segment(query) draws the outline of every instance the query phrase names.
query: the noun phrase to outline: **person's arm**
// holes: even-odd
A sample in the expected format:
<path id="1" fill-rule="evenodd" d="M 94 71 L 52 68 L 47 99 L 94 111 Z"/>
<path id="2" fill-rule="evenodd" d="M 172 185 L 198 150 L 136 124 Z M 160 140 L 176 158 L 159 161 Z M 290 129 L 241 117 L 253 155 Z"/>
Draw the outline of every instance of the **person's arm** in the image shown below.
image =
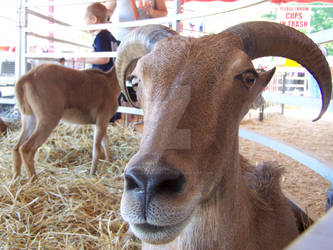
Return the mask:
<path id="1" fill-rule="evenodd" d="M 117 4 L 118 3 L 114 0 L 106 2 L 104 4 L 106 7 L 107 8 L 109 17 L 111 18 L 113 14 L 115 9 L 116 9 Z"/>
<path id="2" fill-rule="evenodd" d="M 145 4 L 145 8 L 147 15 L 148 15 L 153 18 L 155 18 L 167 16 L 168 12 L 166 5 L 165 0 L 155 0 L 155 8 L 154 10 L 150 4 Z M 146 2 L 148 2 L 147 0 Z"/>

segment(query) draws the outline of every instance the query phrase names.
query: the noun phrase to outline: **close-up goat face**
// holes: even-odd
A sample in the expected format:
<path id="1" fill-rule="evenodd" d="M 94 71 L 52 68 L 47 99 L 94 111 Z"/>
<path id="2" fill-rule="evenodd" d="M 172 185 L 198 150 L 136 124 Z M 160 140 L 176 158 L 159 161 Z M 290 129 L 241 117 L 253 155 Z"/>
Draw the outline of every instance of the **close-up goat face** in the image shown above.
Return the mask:
<path id="1" fill-rule="evenodd" d="M 237 141 L 238 125 L 243 116 L 248 110 L 250 104 L 263 89 L 272 77 L 274 70 L 264 73 L 257 73 L 250 59 L 243 51 L 235 49 L 229 50 L 230 37 L 217 39 L 213 36 L 201 38 L 208 41 L 179 37 L 171 37 L 157 44 L 153 51 L 140 59 L 132 75 L 140 80 L 137 93 L 140 104 L 145 114 L 143 139 L 139 151 L 127 166 L 125 174 L 126 188 L 123 197 L 121 211 L 125 220 L 131 222 L 132 230 L 145 241 L 155 243 L 162 243 L 170 240 L 177 236 L 189 220 L 197 204 L 208 199 L 218 183 L 227 175 L 229 163 L 238 149 Z M 210 48 L 198 48 L 199 44 L 216 43 L 214 51 Z M 216 159 L 216 151 L 225 152 L 217 155 L 224 168 L 220 165 L 212 164 Z M 148 175 L 155 176 L 150 179 L 146 179 Z"/>
<path id="2" fill-rule="evenodd" d="M 316 79 L 322 94 L 322 108 L 317 120 L 321 117 L 328 107 L 331 96 L 331 75 L 326 59 L 316 44 L 303 34 L 291 28 L 279 24 L 266 22 L 250 22 L 234 26 L 218 34 L 195 38 L 184 37 L 163 25 L 149 25 L 136 29 L 125 38 L 118 49 L 116 65 L 117 78 L 123 93 L 130 99 L 126 86 L 126 80 L 138 83 L 137 92 L 139 103 L 144 112 L 144 125 L 140 148 L 126 166 L 124 175 L 125 185 L 121 203 L 121 214 L 136 236 L 143 240 L 143 249 L 155 249 L 154 244 L 166 244 L 164 249 L 281 249 L 297 236 L 296 222 L 286 198 L 282 194 L 279 184 L 279 174 L 268 174 L 267 185 L 258 192 L 246 182 L 242 169 L 244 165 L 239 154 L 238 133 L 240 121 L 249 109 L 251 104 L 263 90 L 273 76 L 275 69 L 262 73 L 257 72 L 252 63 L 253 59 L 266 56 L 280 56 L 290 58 L 297 61 L 308 69 Z M 256 206 L 263 201 L 265 209 Z M 272 199 L 272 194 L 276 203 L 268 205 Z M 268 211 L 274 211 L 273 217 Z"/>

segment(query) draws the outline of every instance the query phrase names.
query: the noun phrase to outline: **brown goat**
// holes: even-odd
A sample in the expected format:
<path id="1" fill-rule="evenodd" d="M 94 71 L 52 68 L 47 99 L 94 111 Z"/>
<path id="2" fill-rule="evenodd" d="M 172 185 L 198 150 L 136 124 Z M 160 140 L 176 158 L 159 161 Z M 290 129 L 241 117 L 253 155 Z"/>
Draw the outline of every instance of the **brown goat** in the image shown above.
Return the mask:
<path id="1" fill-rule="evenodd" d="M 14 173 L 15 177 L 20 175 L 22 160 L 30 177 L 35 177 L 34 156 L 38 148 L 44 143 L 61 119 L 72 123 L 81 124 L 95 124 L 92 160 L 90 174 L 95 174 L 97 162 L 103 145 L 106 160 L 110 160 L 106 130 L 110 119 L 116 111 L 118 107 L 117 99 L 120 93 L 120 89 L 117 80 L 114 68 L 107 72 L 91 69 L 80 71 L 53 64 L 44 64 L 35 68 L 20 78 L 16 85 L 16 96 L 19 108 L 22 114 L 22 132 L 18 142 L 13 151 L 14 169 Z"/>
<path id="2" fill-rule="evenodd" d="M 5 122 L 0 118 L 0 134 L 6 134 L 7 130 L 7 126 Z"/>
<path id="3" fill-rule="evenodd" d="M 276 23 L 264 22 L 249 22 L 232 27 L 218 34 L 198 38 L 182 37 L 166 27 L 158 25 L 150 25 L 136 29 L 124 40 L 119 48 L 116 67 L 118 80 L 124 93 L 126 94 L 125 82 L 128 65 L 139 57 L 136 66 L 129 79 L 138 82 L 137 93 L 140 104 L 144 112 L 144 127 L 140 148 L 125 168 L 125 187 L 121 202 L 121 214 L 136 236 L 143 240 L 143 249 L 220 249 L 233 250 L 246 249 L 251 250 L 282 249 L 298 235 L 297 223 L 290 204 L 281 191 L 279 184 L 280 169 L 268 164 L 247 170 L 247 164 L 239 155 L 238 131 L 240 122 L 254 100 L 266 86 L 274 74 L 275 69 L 265 72 L 257 72 L 251 61 L 256 58 L 267 56 L 280 56 L 293 59 L 305 66 L 317 80 L 321 90 L 323 105 L 318 120 L 329 106 L 331 91 L 331 78 L 329 68 L 325 58 L 316 44 L 305 35 L 291 28 Z"/>

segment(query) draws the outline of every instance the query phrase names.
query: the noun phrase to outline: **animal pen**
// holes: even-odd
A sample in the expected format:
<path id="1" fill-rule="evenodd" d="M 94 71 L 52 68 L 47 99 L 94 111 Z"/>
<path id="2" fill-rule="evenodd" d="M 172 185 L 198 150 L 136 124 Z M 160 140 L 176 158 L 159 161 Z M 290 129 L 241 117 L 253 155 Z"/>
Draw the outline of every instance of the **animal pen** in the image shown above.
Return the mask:
<path id="1" fill-rule="evenodd" d="M 90 159 L 92 129 L 86 126 L 69 126 L 62 124 L 53 132 L 47 143 L 39 150 L 36 166 L 40 176 L 36 185 L 25 180 L 10 180 L 11 150 L 18 135 L 18 123 L 10 124 L 11 129 L 7 135 L 0 138 L 2 142 L 2 149 L 0 166 L 1 176 L 6 181 L 2 183 L 0 197 L 0 248 L 62 248 L 75 249 L 80 248 L 91 249 L 95 248 L 106 249 L 139 249 L 139 243 L 135 240 L 123 240 L 127 230 L 127 225 L 119 216 L 119 204 L 122 191 L 124 166 L 139 148 L 140 135 L 131 129 L 118 126 L 108 128 L 111 145 L 110 149 L 114 160 L 110 163 L 104 161 L 95 178 L 87 178 L 86 173 Z M 17 0 L 17 9 L 18 41 L 15 54 L 15 81 L 36 63 L 47 61 L 56 61 L 61 58 L 71 61 L 78 57 L 116 57 L 116 52 L 86 52 L 87 45 L 76 41 L 63 39 L 55 36 L 58 32 L 83 32 L 98 29 L 110 29 L 110 24 L 82 26 L 73 26 L 37 10 L 58 6 L 71 8 L 96 1 L 31 1 Z M 254 144 L 259 145 L 261 153 L 268 150 L 267 155 L 272 154 L 279 158 L 285 157 L 316 172 L 327 181 L 326 213 L 305 233 L 287 249 L 313 249 L 318 245 L 322 249 L 330 249 L 333 217 L 333 211 L 328 209 L 333 205 L 333 167 L 328 148 L 328 157 L 319 158 L 310 153 L 310 147 L 305 150 L 291 145 L 290 134 L 282 135 L 270 130 L 267 125 L 245 120 L 239 134 L 245 146 L 243 154 L 255 154 Z M 288 91 L 296 88 L 303 93 L 307 87 L 305 75 L 295 77 L 303 82 L 296 86 L 286 85 L 286 71 L 277 72 L 269 89 L 262 94 L 266 101 L 280 105 L 290 106 L 320 110 L 321 102 L 320 98 L 290 95 Z M 218 14 L 214 12 L 196 14 L 182 13 L 181 0 L 172 2 L 168 17 L 149 20 L 111 24 L 115 27 L 133 27 L 154 23 L 170 25 L 179 32 L 182 22 Z M 50 41 L 50 44 L 59 43 L 82 48 L 83 52 L 54 52 L 43 53 L 27 51 L 30 38 Z M 37 27 L 30 26 L 29 17 L 49 22 L 49 29 L 47 35 L 39 33 Z M 143 116 L 142 110 L 130 107 L 119 107 L 118 112 Z M 0 97 L 0 104 L 15 105 L 15 99 Z M 225 13 L 233 12 L 240 8 L 246 8 L 245 4 L 239 4 L 238 8 L 230 7 Z M 302 131 L 300 137 L 308 137 L 318 140 Z M 277 118 L 283 123 L 291 122 L 286 118 Z M 328 113 L 333 113 L 333 104 L 328 107 Z M 84 63 L 79 62 L 75 67 L 85 67 Z M 255 1 L 258 5 L 266 1 Z M 189 34 L 198 36 L 203 34 Z M 267 132 L 260 133 L 261 129 Z"/>

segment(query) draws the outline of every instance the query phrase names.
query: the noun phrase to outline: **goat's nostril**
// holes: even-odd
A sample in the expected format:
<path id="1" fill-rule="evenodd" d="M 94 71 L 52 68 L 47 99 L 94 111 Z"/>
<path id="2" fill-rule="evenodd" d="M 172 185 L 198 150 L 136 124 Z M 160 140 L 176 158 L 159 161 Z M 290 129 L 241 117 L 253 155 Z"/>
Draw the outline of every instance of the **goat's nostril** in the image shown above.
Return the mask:
<path id="1" fill-rule="evenodd" d="M 158 194 L 171 194 L 180 193 L 183 191 L 185 184 L 185 178 L 183 174 L 178 172 L 174 173 L 166 173 L 158 176 L 154 178 L 150 186 L 150 191 L 152 191 Z"/>
<path id="2" fill-rule="evenodd" d="M 133 168 L 125 171 L 125 187 L 126 191 L 130 191 L 135 193 L 138 198 L 144 198 L 148 203 L 153 195 L 167 195 L 178 194 L 184 191 L 185 184 L 186 180 L 184 174 L 178 170 L 166 168 L 158 168 L 150 172 L 150 174 L 146 174 L 143 169 L 139 168 Z"/>
<path id="3" fill-rule="evenodd" d="M 146 179 L 145 175 L 138 170 L 134 169 L 133 170 L 127 171 L 125 174 L 125 186 L 126 190 L 132 190 L 137 192 L 142 191 L 140 192 L 144 191 L 146 184 Z"/>
<path id="4" fill-rule="evenodd" d="M 127 190 L 131 190 L 139 188 L 139 184 L 130 176 L 125 175 L 126 188 Z"/>
<path id="5" fill-rule="evenodd" d="M 183 175 L 181 175 L 178 177 L 173 179 L 165 180 L 159 184 L 156 188 L 156 192 L 161 193 L 180 193 L 183 189 L 185 183 L 185 179 Z"/>

